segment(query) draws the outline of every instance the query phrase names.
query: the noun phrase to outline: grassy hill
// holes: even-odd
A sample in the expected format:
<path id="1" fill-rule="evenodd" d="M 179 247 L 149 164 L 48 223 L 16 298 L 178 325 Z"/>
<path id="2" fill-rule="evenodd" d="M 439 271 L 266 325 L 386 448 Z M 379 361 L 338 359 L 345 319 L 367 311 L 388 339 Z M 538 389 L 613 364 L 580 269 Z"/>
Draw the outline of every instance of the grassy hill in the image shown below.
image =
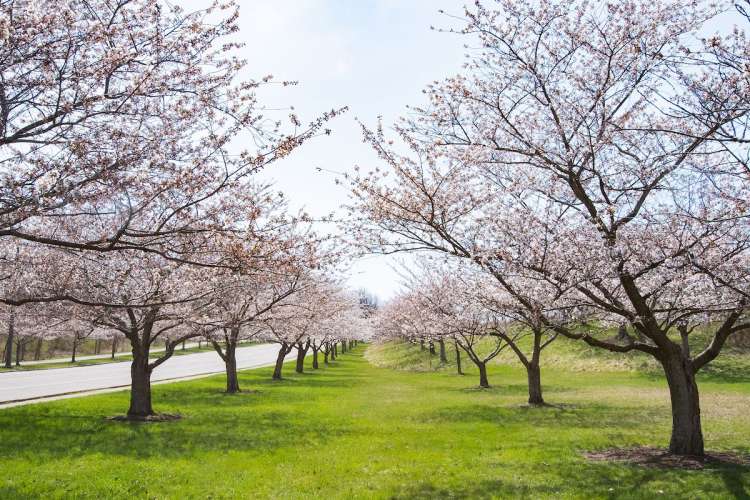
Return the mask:
<path id="1" fill-rule="evenodd" d="M 657 361 L 647 354 L 637 351 L 626 353 L 614 353 L 598 348 L 591 347 L 582 342 L 559 337 L 542 353 L 542 370 L 554 368 L 575 372 L 624 372 L 648 374 L 654 376 L 662 376 L 663 372 Z M 394 369 L 412 371 L 455 371 L 455 355 L 453 343 L 446 342 L 447 363 L 440 363 L 438 358 L 421 349 L 417 344 L 390 342 L 375 345 L 367 353 L 368 360 L 375 365 Z M 750 383 L 750 348 L 728 346 L 724 350 L 720 356 L 700 372 L 699 380 L 708 381 Z M 519 362 L 511 350 L 505 349 L 491 363 L 507 366 L 517 366 Z M 698 332 L 691 339 L 691 349 L 697 352 L 708 343 L 708 339 L 705 333 Z M 461 352 L 463 367 L 470 367 L 471 362 L 465 354 Z M 604 331 L 602 337 L 613 336 L 615 331 Z M 489 350 L 490 346 L 488 342 L 480 352 Z M 521 346 L 526 347 L 525 342 L 521 340 Z"/>

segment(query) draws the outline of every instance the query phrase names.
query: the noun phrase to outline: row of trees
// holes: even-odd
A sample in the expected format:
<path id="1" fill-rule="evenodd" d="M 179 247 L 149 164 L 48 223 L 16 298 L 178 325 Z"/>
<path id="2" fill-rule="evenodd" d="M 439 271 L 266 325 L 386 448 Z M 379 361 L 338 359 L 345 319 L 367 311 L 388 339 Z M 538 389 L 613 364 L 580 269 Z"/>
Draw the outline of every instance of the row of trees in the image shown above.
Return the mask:
<path id="1" fill-rule="evenodd" d="M 730 4 L 635 0 L 602 3 L 553 1 L 536 4 L 499 0 L 488 5 L 479 2 L 451 21 L 461 25 L 451 30 L 468 39 L 467 63 L 461 73 L 426 87 L 427 105 L 413 108 L 395 127 L 396 142 L 379 127 L 362 129 L 385 166 L 351 177 L 354 236 L 371 252 L 429 252 L 436 260 L 389 312 L 400 327 L 420 336 L 449 335 L 481 369 L 486 360 L 473 352 L 474 338 L 489 335 L 498 342 L 489 357 L 507 346 L 529 371 L 529 402 L 543 402 L 539 374 L 543 348 L 559 334 L 616 353 L 639 351 L 653 357 L 662 366 L 672 402 L 671 453 L 702 456 L 704 449 L 696 374 L 718 356 L 729 338 L 750 327 L 747 308 L 750 297 L 750 177 L 748 139 L 750 46 L 744 28 L 748 21 Z M 583 321 L 605 329 L 622 323 L 637 332 L 620 343 L 578 327 Z M 530 352 L 518 349 L 519 334 L 532 337 Z M 694 336 L 699 327 L 708 336 L 702 346 Z M 728 17 L 744 26 L 722 27 Z"/>
<path id="2" fill-rule="evenodd" d="M 234 1 L 215 2 L 206 9 L 187 13 L 179 5 L 147 0 L 42 0 L 35 2 L 0 0 L 0 299 L 10 344 L 35 329 L 49 336 L 73 336 L 77 339 L 116 336 L 129 344 L 133 355 L 129 419 L 153 416 L 149 383 L 152 371 L 172 356 L 177 345 L 191 338 L 208 338 L 227 365 L 227 391 L 238 391 L 235 354 L 238 342 L 251 338 L 275 339 L 283 347 L 313 345 L 327 353 L 336 341 L 353 338 L 356 331 L 336 327 L 337 318 L 355 318 L 359 307 L 335 282 L 343 254 L 330 237 L 316 234 L 306 213 L 290 213 L 283 195 L 256 180 L 256 173 L 292 153 L 306 141 L 331 132 L 324 125 L 346 109 L 329 110 L 305 125 L 293 112 L 286 117 L 264 108 L 256 93 L 263 87 L 295 85 L 268 75 L 249 80 L 232 36 L 238 29 L 238 6 Z M 167 349 L 152 360 L 154 342 L 163 343 Z"/>
<path id="3" fill-rule="evenodd" d="M 19 311 L 14 311 L 14 318 L 10 314 L 11 309 L 4 320 L 0 323 L 6 327 L 6 335 L 0 335 L 0 343 L 3 347 L 1 360 L 5 368 L 20 366 L 29 361 L 40 362 L 48 362 L 67 358 L 72 364 L 80 360 L 80 356 L 99 355 L 113 359 L 122 354 L 123 338 L 116 332 L 100 331 L 95 329 L 91 330 L 75 331 L 67 330 L 67 335 L 51 335 L 37 320 L 27 328 L 18 328 L 15 316 Z M 183 345 L 183 350 L 188 347 Z"/>
<path id="4" fill-rule="evenodd" d="M 541 378 L 541 353 L 559 336 L 554 330 L 540 325 L 514 304 L 513 298 L 493 281 L 474 268 L 460 265 L 441 266 L 431 262 L 429 268 L 423 261 L 420 274 L 413 274 L 406 291 L 395 297 L 378 315 L 377 330 L 381 339 L 393 339 L 429 345 L 431 353 L 435 354 L 434 345 L 439 345 L 441 362 L 447 362 L 446 343 L 454 345 L 457 372 L 462 375 L 461 351 L 478 368 L 480 388 L 490 388 L 486 365 L 505 350 L 511 351 L 528 372 L 528 404 L 533 405 L 544 405 Z"/>

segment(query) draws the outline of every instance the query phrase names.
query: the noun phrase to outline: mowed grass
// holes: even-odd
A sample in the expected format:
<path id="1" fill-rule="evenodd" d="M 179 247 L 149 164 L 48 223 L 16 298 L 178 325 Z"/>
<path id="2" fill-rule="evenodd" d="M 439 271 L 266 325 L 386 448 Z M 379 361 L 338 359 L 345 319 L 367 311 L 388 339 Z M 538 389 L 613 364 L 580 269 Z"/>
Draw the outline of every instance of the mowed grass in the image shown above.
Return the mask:
<path id="1" fill-rule="evenodd" d="M 417 347 L 392 344 L 357 348 L 323 369 L 297 376 L 288 365 L 284 382 L 271 382 L 271 368 L 241 372 L 240 381 L 247 393 L 233 396 L 222 394 L 223 376 L 153 387 L 156 409 L 183 414 L 182 421 L 153 424 L 132 424 L 108 421 L 103 417 L 122 413 L 127 407 L 127 392 L 122 392 L 0 410 L 0 498 L 520 498 L 749 498 L 750 469 L 738 467 L 721 467 L 700 471 L 658 470 L 620 464 L 588 462 L 581 453 L 602 448 L 644 445 L 667 446 L 670 418 L 667 393 L 663 382 L 653 374 L 628 371 L 583 372 L 555 367 L 542 371 L 547 401 L 560 407 L 526 408 L 525 373 L 515 365 L 495 363 L 490 370 L 491 390 L 478 390 L 475 372 L 467 365 L 468 375 L 456 376 L 450 367 L 436 371 L 403 370 L 421 363 L 439 365 Z M 735 379 L 725 383 L 713 377 L 701 383 L 707 448 L 750 453 L 750 382 Z"/>

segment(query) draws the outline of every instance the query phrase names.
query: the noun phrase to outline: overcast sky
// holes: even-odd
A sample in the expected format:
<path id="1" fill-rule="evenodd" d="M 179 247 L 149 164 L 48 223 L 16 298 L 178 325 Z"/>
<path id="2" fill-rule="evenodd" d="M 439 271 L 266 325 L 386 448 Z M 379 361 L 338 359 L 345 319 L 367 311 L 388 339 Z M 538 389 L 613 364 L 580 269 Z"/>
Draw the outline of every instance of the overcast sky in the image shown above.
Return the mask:
<path id="1" fill-rule="evenodd" d="M 257 77 L 272 73 L 277 80 L 296 80 L 300 82 L 296 87 L 267 91 L 260 94 L 265 105 L 272 108 L 282 108 L 293 104 L 303 123 L 328 110 L 348 105 L 349 113 L 329 123 L 334 135 L 313 140 L 264 173 L 264 178 L 274 180 L 276 187 L 286 193 L 294 209 L 303 207 L 313 215 L 323 215 L 339 209 L 349 199 L 346 188 L 335 184 L 333 175 L 317 171 L 316 167 L 339 172 L 351 172 L 357 164 L 367 171 L 378 163 L 370 147 L 362 143 L 361 134 L 355 118 L 373 126 L 381 114 L 385 124 L 392 123 L 405 111 L 405 105 L 423 103 L 421 90 L 427 84 L 457 71 L 463 60 L 463 40 L 455 35 L 443 34 L 430 30 L 430 26 L 450 26 L 452 22 L 439 9 L 458 14 L 462 12 L 463 1 L 449 0 L 241 0 L 239 38 L 247 44 L 242 55 L 248 62 L 249 76 Z M 349 280 L 352 287 L 366 287 L 384 300 L 398 289 L 399 277 L 391 268 L 394 258 L 369 257 L 355 263 Z M 189 0 L 181 3 L 189 10 L 209 5 L 209 0 Z"/>

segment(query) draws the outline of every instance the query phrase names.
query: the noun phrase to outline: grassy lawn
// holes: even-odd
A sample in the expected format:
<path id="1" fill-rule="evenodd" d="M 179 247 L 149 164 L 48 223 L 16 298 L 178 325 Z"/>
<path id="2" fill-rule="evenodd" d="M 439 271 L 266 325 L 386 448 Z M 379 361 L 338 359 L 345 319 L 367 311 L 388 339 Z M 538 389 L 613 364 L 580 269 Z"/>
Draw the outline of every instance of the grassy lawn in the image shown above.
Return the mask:
<path id="1" fill-rule="evenodd" d="M 102 417 L 122 413 L 127 407 L 127 392 L 122 392 L 0 410 L 0 498 L 267 498 L 510 498 L 749 498 L 750 469 L 727 467 L 698 471 L 657 470 L 619 464 L 587 462 L 580 453 L 610 446 L 667 445 L 670 417 L 664 382 L 652 374 L 626 370 L 582 371 L 556 366 L 542 371 L 547 400 L 561 408 L 523 408 L 526 396 L 525 373 L 512 364 L 496 363 L 490 369 L 491 390 L 477 390 L 475 373 L 457 377 L 450 368 L 431 371 L 438 364 L 414 347 L 389 345 L 358 348 L 322 370 L 297 376 L 288 365 L 286 380 L 273 383 L 270 368 L 241 371 L 240 384 L 254 391 L 234 396 L 223 395 L 223 376 L 153 387 L 155 407 L 162 412 L 179 412 L 186 418 L 174 423 L 130 424 L 107 421 Z M 750 381 L 737 377 L 724 381 L 712 375 L 701 382 L 706 448 L 750 453 Z"/>

